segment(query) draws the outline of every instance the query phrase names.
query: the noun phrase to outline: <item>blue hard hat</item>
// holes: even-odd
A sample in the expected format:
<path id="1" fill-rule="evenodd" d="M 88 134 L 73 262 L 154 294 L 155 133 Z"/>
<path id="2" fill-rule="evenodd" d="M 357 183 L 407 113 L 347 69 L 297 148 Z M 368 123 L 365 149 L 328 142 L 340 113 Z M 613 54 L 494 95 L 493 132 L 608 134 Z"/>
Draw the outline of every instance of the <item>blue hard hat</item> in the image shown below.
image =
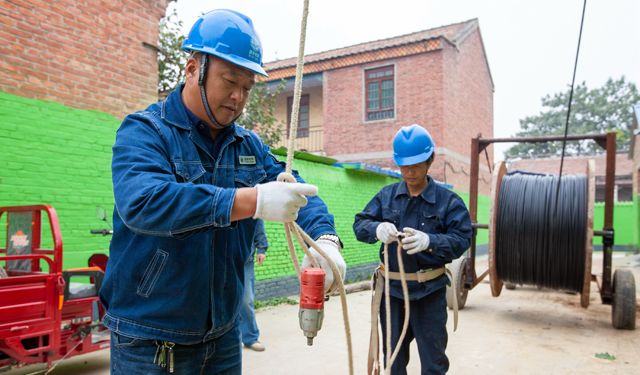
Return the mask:
<path id="1" fill-rule="evenodd" d="M 182 49 L 186 51 L 198 51 L 214 55 L 259 74 L 268 77 L 262 66 L 263 51 L 261 42 L 250 18 L 238 12 L 224 9 L 210 11 L 197 20 L 183 43 Z"/>
<path id="2" fill-rule="evenodd" d="M 429 159 L 434 151 L 435 145 L 428 131 L 416 123 L 410 126 L 402 127 L 396 134 L 393 144 L 394 153 L 393 154 L 393 161 L 399 166 L 404 166 L 418 164 Z"/>

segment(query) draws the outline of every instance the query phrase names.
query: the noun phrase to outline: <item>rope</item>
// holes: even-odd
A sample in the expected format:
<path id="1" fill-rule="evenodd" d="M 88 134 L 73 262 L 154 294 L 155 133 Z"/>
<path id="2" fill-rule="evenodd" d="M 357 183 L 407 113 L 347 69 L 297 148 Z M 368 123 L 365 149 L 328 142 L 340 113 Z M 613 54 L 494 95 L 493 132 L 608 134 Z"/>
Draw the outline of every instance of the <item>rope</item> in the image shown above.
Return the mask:
<path id="1" fill-rule="evenodd" d="M 389 265 L 388 244 L 384 245 L 385 298 L 386 316 L 386 347 L 387 351 L 386 355 L 387 361 L 387 366 L 385 369 L 385 374 L 390 374 L 392 365 L 396 358 L 406 334 L 409 323 L 410 307 L 408 306 L 410 302 L 408 294 L 408 289 L 405 278 L 405 273 L 402 258 L 402 242 L 398 239 L 397 255 L 399 268 L 401 276 L 401 280 L 403 295 L 405 302 L 405 317 L 401 334 L 392 355 L 390 354 L 391 346 L 391 321 L 390 298 L 389 287 L 390 289 Z"/>
<path id="2" fill-rule="evenodd" d="M 347 342 L 349 362 L 349 373 L 353 375 L 353 354 L 347 306 L 346 295 L 342 278 L 335 263 L 309 235 L 305 233 L 299 225 L 295 222 L 285 223 L 284 227 L 290 254 L 299 280 L 301 276 L 301 272 L 291 233 L 295 236 L 303 251 L 311 262 L 314 267 L 320 268 L 318 263 L 310 252 L 307 243 L 313 248 L 329 263 L 340 291 L 344 323 Z M 301 29 L 299 51 L 297 59 L 296 74 L 289 138 L 287 153 L 286 172 L 281 173 L 278 177 L 278 181 L 284 181 L 292 183 L 297 183 L 292 173 L 293 158 L 294 154 L 301 93 L 301 87 L 303 70 L 304 52 L 309 4 L 309 0 L 304 1 Z"/>
<path id="3" fill-rule="evenodd" d="M 309 0 L 304 0 L 303 13 L 301 27 L 301 31 L 298 56 L 297 61 L 294 94 L 294 99 L 292 107 L 292 111 L 290 129 L 286 168 L 286 173 L 291 173 L 292 169 L 295 143 L 296 137 L 299 112 L 299 106 L 301 94 L 301 85 L 303 77 L 304 51 L 306 36 L 307 18 L 308 16 Z"/>

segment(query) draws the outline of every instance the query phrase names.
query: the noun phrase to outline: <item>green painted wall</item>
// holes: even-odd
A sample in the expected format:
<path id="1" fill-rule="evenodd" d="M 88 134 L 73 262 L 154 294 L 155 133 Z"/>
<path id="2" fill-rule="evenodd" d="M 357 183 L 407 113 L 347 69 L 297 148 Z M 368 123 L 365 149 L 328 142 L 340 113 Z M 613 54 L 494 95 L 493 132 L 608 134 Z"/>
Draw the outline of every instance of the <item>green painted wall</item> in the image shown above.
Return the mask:
<path id="1" fill-rule="evenodd" d="M 0 206 L 35 204 L 50 204 L 57 210 L 63 239 L 63 268 L 85 267 L 90 256 L 96 252 L 108 253 L 109 238 L 90 234 L 90 229 L 103 229 L 107 224 L 94 218 L 95 206 L 103 205 L 111 216 L 113 204 L 110 167 L 111 149 L 120 120 L 102 112 L 73 109 L 53 102 L 27 99 L 0 92 Z M 51 234 L 46 223 L 43 232 L 43 247 L 52 248 Z M 0 246 L 6 247 L 6 231 L 0 231 Z M 0 222 L 3 228 L 6 222 L 6 213 Z"/>
<path id="2" fill-rule="evenodd" d="M 640 240 L 639 236 L 640 230 L 640 205 L 638 197 L 635 193 L 633 196 L 633 225 L 632 229 L 633 235 L 633 243 L 636 247 L 640 247 Z"/>
<path id="3" fill-rule="evenodd" d="M 336 229 L 344 245 L 343 255 L 348 266 L 377 261 L 379 245 L 371 245 L 363 243 L 357 241 L 352 229 L 355 215 L 360 212 L 382 187 L 399 180 L 379 175 L 354 171 L 348 171 L 344 169 L 296 159 L 293 166 L 307 182 L 319 187 L 319 195 L 324 200 L 335 219 Z M 296 275 L 288 250 L 283 224 L 268 222 L 266 228 L 269 246 L 265 263 L 261 266 L 256 266 L 256 279 L 260 280 L 278 277 Z M 297 254 L 301 262 L 303 254 L 297 245 Z"/>
<path id="4" fill-rule="evenodd" d="M 637 198 L 632 202 L 619 202 L 614 204 L 614 215 L 613 224 L 615 232 L 614 235 L 614 245 L 638 245 L 637 233 L 636 228 L 638 208 L 638 203 Z M 604 203 L 596 203 L 594 209 L 594 230 L 602 230 L 604 223 Z M 593 244 L 602 244 L 602 238 L 598 236 L 594 236 Z"/>
<path id="5" fill-rule="evenodd" d="M 344 244 L 344 249 L 342 253 L 348 266 L 378 261 L 379 244 L 369 245 L 357 241 L 352 229 L 355 215 L 363 210 L 366 205 L 382 187 L 400 180 L 379 175 L 355 171 L 348 171 L 344 169 L 295 159 L 293 168 L 298 170 L 305 181 L 319 187 L 319 194 L 326 203 L 331 213 L 335 216 L 336 230 Z M 282 224 L 276 223 L 266 223 L 266 229 L 270 247 L 268 251 L 266 260 L 263 266 L 256 266 L 256 279 L 261 280 L 278 277 L 294 275 L 295 271 L 291 261 Z M 480 196 L 478 204 L 478 221 L 482 223 L 488 223 L 489 211 L 489 197 Z M 487 230 L 479 230 L 477 244 L 486 244 L 488 240 Z M 469 193 L 458 193 L 468 207 Z M 303 255 L 302 251 L 297 247 L 297 254 L 301 261 Z M 284 157 L 279 158 L 284 161 Z"/>

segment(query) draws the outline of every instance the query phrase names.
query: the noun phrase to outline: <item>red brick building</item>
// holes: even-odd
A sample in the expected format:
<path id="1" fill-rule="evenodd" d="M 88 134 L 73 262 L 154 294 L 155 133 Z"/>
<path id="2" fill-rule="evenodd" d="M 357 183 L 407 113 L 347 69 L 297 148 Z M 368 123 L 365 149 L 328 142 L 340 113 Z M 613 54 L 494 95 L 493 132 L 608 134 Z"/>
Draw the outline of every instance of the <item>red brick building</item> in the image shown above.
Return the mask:
<path id="1" fill-rule="evenodd" d="M 450 183 L 459 191 L 468 191 L 469 181 L 471 138 L 480 133 L 485 137 L 493 137 L 493 97 L 494 87 L 477 19 L 391 38 L 305 56 L 304 76 L 297 144 L 300 149 L 329 156 L 343 162 L 358 162 L 397 169 L 391 158 L 393 137 L 401 127 L 417 123 L 428 129 L 436 144 L 436 160 L 429 173 L 436 179 Z M 271 84 L 286 78 L 288 84 L 277 100 L 275 115 L 288 125 L 295 77 L 296 58 L 265 63 Z M 489 167 L 484 161 L 480 166 L 481 180 L 490 181 Z M 481 193 L 488 194 L 489 184 L 480 182 Z M 488 159 L 493 161 L 493 149 L 489 148 Z"/>
<path id="2" fill-rule="evenodd" d="M 127 114 L 146 107 L 158 99 L 158 80 L 157 53 L 152 46 L 158 46 L 159 21 L 165 14 L 169 0 L 2 0 L 0 4 L 0 90 L 17 96 L 58 102 L 71 108 L 92 109 L 107 112 L 118 118 L 124 118 Z"/>

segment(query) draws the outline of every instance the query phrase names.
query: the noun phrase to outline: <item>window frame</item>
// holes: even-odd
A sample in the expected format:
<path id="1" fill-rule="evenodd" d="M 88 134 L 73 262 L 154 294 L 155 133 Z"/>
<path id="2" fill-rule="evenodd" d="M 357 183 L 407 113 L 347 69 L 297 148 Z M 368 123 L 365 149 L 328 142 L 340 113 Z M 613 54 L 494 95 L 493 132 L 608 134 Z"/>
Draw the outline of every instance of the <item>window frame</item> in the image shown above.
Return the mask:
<path id="1" fill-rule="evenodd" d="M 308 137 L 309 135 L 311 125 L 310 106 L 310 94 L 301 94 L 300 101 L 300 106 L 306 104 L 309 108 L 308 112 L 309 118 L 307 119 L 308 125 L 305 132 L 301 134 L 300 131 L 301 130 L 300 123 L 301 119 L 300 116 L 300 112 L 299 112 L 297 128 L 296 134 L 296 138 L 304 137 Z M 294 97 L 290 95 L 287 99 L 287 139 L 288 139 L 290 132 L 291 119 L 293 102 Z M 306 103 L 304 102 L 306 98 Z"/>
<path id="2" fill-rule="evenodd" d="M 395 121 L 397 118 L 397 65 L 394 61 L 393 63 L 379 64 L 379 65 L 364 67 L 362 71 L 363 83 L 363 122 L 368 123 L 387 121 Z M 377 112 L 383 110 L 379 107 L 377 111 L 369 111 L 368 106 L 368 84 L 374 82 L 383 82 L 387 76 L 378 77 L 370 79 L 369 80 L 368 75 L 372 70 L 381 71 L 389 68 L 393 68 L 393 74 L 391 75 L 393 82 L 393 103 L 392 107 L 386 107 L 393 110 L 393 115 L 394 116 L 374 119 L 369 119 L 367 115 L 371 112 Z M 379 99 L 380 106 L 382 102 L 382 88 L 379 89 L 380 95 Z"/>

